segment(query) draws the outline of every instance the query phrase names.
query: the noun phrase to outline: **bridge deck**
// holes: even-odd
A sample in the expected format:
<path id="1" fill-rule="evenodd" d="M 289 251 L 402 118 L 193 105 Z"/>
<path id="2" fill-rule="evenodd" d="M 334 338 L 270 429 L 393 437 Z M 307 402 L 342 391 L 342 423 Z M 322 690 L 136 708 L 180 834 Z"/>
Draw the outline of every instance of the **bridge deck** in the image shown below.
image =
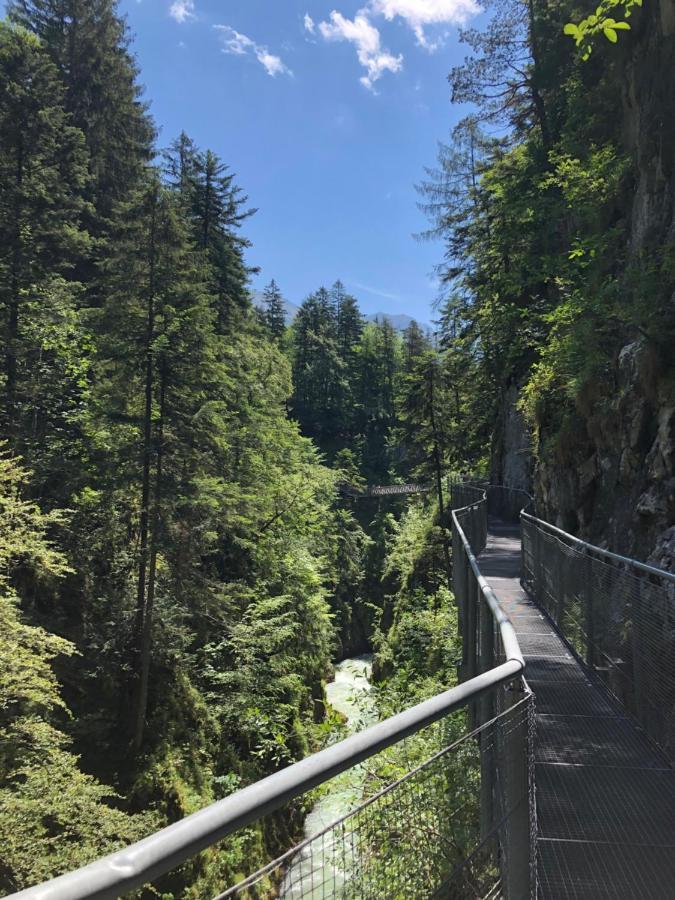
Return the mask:
<path id="1" fill-rule="evenodd" d="M 589 670 L 574 658 L 548 618 L 525 593 L 520 584 L 520 529 L 491 519 L 487 546 L 480 558 L 480 567 L 514 624 L 527 665 L 526 678 L 535 694 L 537 713 L 536 772 L 539 845 L 538 869 L 540 897 L 549 898 L 658 900 L 675 897 L 675 772 Z"/>

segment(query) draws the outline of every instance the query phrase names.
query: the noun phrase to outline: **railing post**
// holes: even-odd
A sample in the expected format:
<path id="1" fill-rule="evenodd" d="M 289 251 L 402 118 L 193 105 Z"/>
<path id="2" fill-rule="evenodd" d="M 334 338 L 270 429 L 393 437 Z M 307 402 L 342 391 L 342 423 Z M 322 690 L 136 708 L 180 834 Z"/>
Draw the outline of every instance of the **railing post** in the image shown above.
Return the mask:
<path id="1" fill-rule="evenodd" d="M 481 771 L 480 822 L 482 839 L 486 839 L 492 830 L 494 818 L 493 807 L 494 773 L 495 759 L 494 736 L 492 729 L 481 732 Z M 480 629 L 480 673 L 489 671 L 494 665 L 494 629 L 492 613 L 485 602 L 481 602 L 479 607 Z M 484 725 L 494 717 L 494 692 L 486 692 L 480 702 L 480 726 Z"/>
<path id="2" fill-rule="evenodd" d="M 532 896 L 532 858 L 530 810 L 530 761 L 529 710 L 527 706 L 521 725 L 512 729 L 506 738 L 505 804 L 508 815 L 506 826 L 506 863 L 503 879 L 506 900 L 525 900 Z M 524 698 L 522 687 L 512 694 L 516 703 Z"/>
<path id="3" fill-rule="evenodd" d="M 532 578 L 528 563 L 528 554 L 531 558 L 531 553 L 528 549 L 530 546 L 530 523 L 521 517 L 519 520 L 521 537 L 521 577 L 525 585 L 532 587 Z"/>
<path id="4" fill-rule="evenodd" d="M 462 659 L 458 669 L 458 679 L 461 683 L 465 679 L 467 652 L 467 574 L 466 565 L 467 561 L 465 551 L 457 529 L 453 522 L 453 555 L 452 559 L 453 581 L 453 587 L 458 615 L 459 634 L 462 640 Z"/>
<path id="5" fill-rule="evenodd" d="M 584 564 L 583 582 L 584 586 L 583 591 L 582 601 L 584 605 L 584 625 L 586 633 L 586 664 L 592 670 L 594 666 L 594 626 L 593 603 L 593 559 L 587 552 Z"/>
<path id="6" fill-rule="evenodd" d="M 464 646 L 466 653 L 464 672 L 464 681 L 469 680 L 477 674 L 477 621 L 476 621 L 479 586 L 470 567 L 470 563 L 467 556 L 466 562 L 467 570 L 466 612 L 466 631 L 464 637 Z M 472 727 L 475 727 L 476 717 L 476 705 L 473 701 L 469 706 L 469 715 Z"/>
<path id="7" fill-rule="evenodd" d="M 541 546 L 541 529 L 537 524 L 536 529 L 535 545 L 536 563 L 534 567 L 536 572 L 535 579 L 535 599 L 538 600 L 547 611 L 550 612 L 547 606 L 544 588 L 543 565 Z"/>
<path id="8" fill-rule="evenodd" d="M 469 679 L 471 648 L 471 604 L 470 577 L 471 573 L 469 560 L 462 543 L 458 538 L 459 553 L 452 566 L 456 567 L 457 579 L 456 598 L 458 605 L 458 614 L 460 622 L 462 642 L 462 661 L 459 675 L 461 683 Z"/>
<path id="9" fill-rule="evenodd" d="M 555 606 L 558 626 L 561 632 L 570 640 L 570 635 L 565 633 L 564 624 L 565 609 L 566 589 L 566 581 L 563 570 L 564 564 L 563 557 L 557 546 L 554 546 L 552 552 L 555 552 L 555 558 L 553 571 L 555 572 L 555 583 L 552 587 L 557 593 L 555 600 Z"/>
<path id="10" fill-rule="evenodd" d="M 643 614 L 642 606 L 643 590 L 643 582 L 638 580 L 634 587 L 635 592 L 632 599 L 631 610 L 632 623 L 631 634 L 632 677 L 633 689 L 633 711 L 648 733 L 650 733 L 648 709 L 645 701 L 644 678 L 644 649 L 642 632 Z M 662 738 L 659 734 L 658 742 L 662 744 Z"/>

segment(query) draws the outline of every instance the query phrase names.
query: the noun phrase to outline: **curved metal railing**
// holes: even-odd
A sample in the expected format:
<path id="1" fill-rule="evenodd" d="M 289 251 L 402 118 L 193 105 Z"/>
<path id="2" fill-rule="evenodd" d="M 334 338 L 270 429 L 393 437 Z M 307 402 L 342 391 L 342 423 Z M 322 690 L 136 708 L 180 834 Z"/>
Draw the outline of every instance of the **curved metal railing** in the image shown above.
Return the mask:
<path id="1" fill-rule="evenodd" d="M 675 665 L 675 574 L 594 546 L 523 510 L 521 517 L 523 585 L 547 613 L 578 658 L 603 679 L 606 686 L 675 764 Z"/>
<path id="2" fill-rule="evenodd" d="M 216 843 L 330 779 L 458 710 L 469 709 L 472 724 L 483 730 L 481 765 L 481 847 L 500 842 L 499 863 L 506 896 L 520 899 L 533 893 L 533 815 L 531 775 L 531 748 L 526 730 L 533 720 L 530 694 L 521 677 L 525 664 L 513 626 L 480 571 L 476 557 L 485 544 L 487 529 L 487 496 L 484 488 L 465 486 L 465 508 L 452 511 L 455 591 L 459 607 L 464 646 L 463 683 L 265 778 L 120 851 L 107 856 L 80 869 L 14 895 L 22 900 L 89 900 L 118 897 L 158 878 Z M 508 739 L 485 740 L 488 727 L 511 708 L 526 702 L 528 712 L 519 731 L 511 727 Z M 520 686 L 518 691 L 501 690 L 516 681 Z M 496 779 L 496 774 L 504 771 L 509 776 Z"/>
<path id="3" fill-rule="evenodd" d="M 133 845 L 71 873 L 13 895 L 24 900 L 86 900 L 117 897 L 161 877 L 205 849 L 349 769 L 462 710 L 468 719 L 468 732 L 443 747 L 426 760 L 281 857 L 221 896 L 241 899 L 271 883 L 282 886 L 291 878 L 291 897 L 315 896 L 315 868 L 310 871 L 310 890 L 303 881 L 293 882 L 294 860 L 308 854 L 323 860 L 340 851 L 343 882 L 336 883 L 337 866 L 329 865 L 330 884 L 321 884 L 322 897 L 341 893 L 345 878 L 352 879 L 351 895 L 384 899 L 397 894 L 413 897 L 476 895 L 478 878 L 499 880 L 482 895 L 522 898 L 536 896 L 533 742 L 534 703 L 523 676 L 525 664 L 514 628 L 480 570 L 478 558 L 487 541 L 488 513 L 522 525 L 522 584 L 546 612 L 575 654 L 596 672 L 655 742 L 675 760 L 675 730 L 672 723 L 675 695 L 675 575 L 587 543 L 536 517 L 533 500 L 526 492 L 475 480 L 449 484 L 453 548 L 453 583 L 463 647 L 459 685 L 243 789 Z M 447 810 L 448 789 L 457 783 L 457 771 L 468 759 L 479 774 L 479 797 L 470 796 L 469 825 L 476 829 L 474 845 L 462 845 L 463 858 L 445 855 L 428 837 L 451 834 L 453 812 Z M 419 866 L 422 846 L 425 870 L 415 882 L 412 869 Z M 464 812 L 458 826 L 465 834 L 468 823 Z"/>

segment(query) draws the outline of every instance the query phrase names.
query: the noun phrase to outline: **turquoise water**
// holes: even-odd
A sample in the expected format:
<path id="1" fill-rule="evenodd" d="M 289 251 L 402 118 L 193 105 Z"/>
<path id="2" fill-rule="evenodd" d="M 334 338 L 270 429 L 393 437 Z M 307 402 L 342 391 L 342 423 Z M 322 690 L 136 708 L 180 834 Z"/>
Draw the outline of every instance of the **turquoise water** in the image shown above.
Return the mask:
<path id="1" fill-rule="evenodd" d="M 329 704 L 346 718 L 348 727 L 352 732 L 361 730 L 377 721 L 374 705 L 370 696 L 372 667 L 372 655 L 364 655 L 344 660 L 335 666 L 335 680 L 327 685 L 326 692 Z M 325 882 L 330 884 L 332 893 L 335 886 L 345 882 L 349 873 L 339 870 L 328 834 L 321 847 L 306 847 L 297 854 L 284 877 L 279 897 L 289 900 L 300 897 L 318 900 L 328 895 L 323 886 Z M 361 766 L 357 766 L 335 779 L 327 791 L 315 805 L 306 818 L 304 828 L 304 837 L 309 838 L 354 808 L 361 800 L 364 771 Z"/>

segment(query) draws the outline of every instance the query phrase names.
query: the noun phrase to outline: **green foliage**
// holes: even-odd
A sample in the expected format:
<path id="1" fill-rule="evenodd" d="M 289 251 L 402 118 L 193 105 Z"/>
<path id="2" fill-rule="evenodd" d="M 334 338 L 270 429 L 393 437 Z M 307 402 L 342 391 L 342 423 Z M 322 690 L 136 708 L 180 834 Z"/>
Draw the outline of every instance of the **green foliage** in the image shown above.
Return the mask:
<path id="1" fill-rule="evenodd" d="M 560 259 L 555 284 L 559 299 L 557 305 L 541 317 L 547 327 L 548 337 L 523 389 L 520 406 L 532 428 L 537 431 L 541 423 L 548 420 L 562 396 L 563 404 L 559 411 L 572 404 L 591 379 L 608 377 L 615 334 L 624 323 L 616 280 L 606 274 L 609 266 L 615 265 L 622 252 L 623 229 L 605 228 L 606 212 L 613 202 L 628 171 L 628 162 L 619 157 L 613 146 L 607 145 L 600 148 L 590 147 L 583 160 L 564 154 L 551 153 L 551 170 L 544 182 L 560 192 L 575 230 L 571 231 L 567 259 Z"/>
<path id="2" fill-rule="evenodd" d="M 281 340 L 285 332 L 286 324 L 286 319 L 283 298 L 276 283 L 273 278 L 270 283 L 265 289 L 263 293 L 263 299 L 265 306 L 262 316 L 263 322 L 271 335 L 277 340 Z"/>
<path id="3" fill-rule="evenodd" d="M 389 537 L 384 572 L 392 589 L 390 600 L 392 612 L 390 627 L 376 636 L 376 670 L 387 677 L 388 690 L 395 696 L 401 695 L 399 702 L 402 708 L 412 695 L 418 696 L 422 684 L 428 697 L 434 694 L 433 685 L 444 684 L 449 687 L 455 680 L 454 663 L 456 655 L 457 628 L 456 611 L 452 596 L 445 586 L 444 534 L 437 524 L 437 507 L 427 502 L 411 501 L 401 519 L 394 527 Z"/>
<path id="4" fill-rule="evenodd" d="M 617 358 L 622 346 L 642 335 L 665 361 L 665 339 L 673 339 L 668 297 L 672 295 L 672 278 L 664 272 L 662 251 L 638 253 L 629 240 L 636 171 L 634 157 L 627 153 L 619 71 L 610 55 L 596 55 L 590 65 L 568 53 L 559 33 L 570 8 L 531 3 L 518 19 L 517 4 L 505 4 L 513 12 L 517 38 L 522 38 L 522 59 L 516 71 L 513 57 L 519 45 L 496 6 L 485 32 L 464 35 L 475 54 L 450 77 L 462 97 L 473 96 L 478 108 L 454 132 L 420 190 L 431 224 L 430 235 L 444 239 L 446 255 L 438 270 L 446 292 L 442 309 L 441 343 L 452 389 L 448 404 L 472 453 L 449 457 L 455 469 L 472 468 L 482 457 L 499 425 L 505 397 L 516 389 L 539 454 L 558 453 L 576 430 L 578 446 L 584 433 L 578 422 L 581 409 L 607 409 L 612 402 Z M 580 26 L 567 26 L 584 53 L 607 24 L 610 42 L 622 30 L 610 16 L 621 4 L 607 3 Z M 510 127 L 500 140 L 483 134 L 480 123 L 496 118 Z M 483 91 L 488 81 L 495 92 Z"/>
<path id="5" fill-rule="evenodd" d="M 12 836 L 0 863 L 2 885 L 13 889 L 76 866 L 180 817 L 306 754 L 315 745 L 324 711 L 322 687 L 338 637 L 332 612 L 349 617 L 348 579 L 357 579 L 368 541 L 356 522 L 335 506 L 335 477 L 287 414 L 292 369 L 277 340 L 270 340 L 251 311 L 242 225 L 252 212 L 226 164 L 181 134 L 158 169 L 151 167 L 153 128 L 142 104 L 125 28 L 111 0 L 18 0 L 9 5 L 13 23 L 0 25 L 0 236 L 0 326 L 7 351 L 0 389 L 3 436 L 30 460 L 34 473 L 24 474 L 10 456 L 0 458 L 0 507 L 6 527 L 0 534 L 0 729 L 0 830 Z M 212 894 L 247 865 L 288 844 L 299 823 L 295 812 L 288 819 L 250 829 L 172 874 L 158 889 L 188 898 Z M 353 302 L 337 284 L 326 303 L 334 304 L 336 355 L 348 366 L 355 357 L 362 322 Z M 334 394 L 344 405 L 346 387 L 343 379 Z M 83 763 L 69 749 L 74 738 Z"/>
<path id="6" fill-rule="evenodd" d="M 51 660 L 76 653 L 73 643 L 23 621 L 14 582 L 25 581 L 27 568 L 35 581 L 48 582 L 62 578 L 69 572 L 65 559 L 47 535 L 52 528 L 63 525 L 63 516 L 56 512 L 43 514 L 35 502 L 22 498 L 29 475 L 4 449 L 0 458 L 0 642 L 3 651 L 0 657 L 0 832 L 3 836 L 3 851 L 0 866 L 0 888 L 18 890 L 96 858 L 145 835 L 158 823 L 151 814 L 131 816 L 109 804 L 120 800 L 116 792 L 80 769 L 78 757 L 69 750 L 70 740 L 58 726 L 67 713 Z"/>
<path id="7" fill-rule="evenodd" d="M 351 454 L 350 469 L 357 483 L 360 477 L 371 483 L 385 483 L 394 476 L 397 462 L 395 450 L 391 446 L 396 419 L 396 405 L 402 361 L 402 340 L 387 320 L 364 324 L 356 299 L 346 293 L 339 280 L 329 292 L 322 288 L 303 303 L 290 331 L 290 353 L 293 365 L 293 411 L 304 433 L 314 438 L 337 468 L 341 466 L 339 455 L 346 451 Z"/>
<path id="8" fill-rule="evenodd" d="M 137 68 L 129 49 L 129 38 L 125 22 L 118 13 L 116 0 L 12 0 L 6 5 L 10 19 L 36 35 L 58 71 L 64 94 L 64 111 L 73 127 L 83 134 L 89 160 L 89 177 L 85 196 L 93 206 L 87 217 L 89 231 L 100 239 L 106 238 L 115 203 L 126 200 L 129 191 L 136 188 L 153 153 L 154 126 L 142 101 Z M 93 275 L 89 265 L 79 265 L 88 282 Z"/>
<path id="9" fill-rule="evenodd" d="M 6 350 L 1 378 L 3 434 L 14 436 L 14 448 L 29 455 L 40 476 L 47 480 L 55 477 L 58 456 L 69 456 L 69 443 L 78 441 L 76 420 L 85 387 L 86 365 L 77 305 L 80 287 L 71 280 L 74 265 L 89 249 L 89 240 L 80 223 L 87 206 L 81 197 L 86 183 L 86 158 L 82 133 L 72 126 L 63 107 L 64 93 L 56 68 L 36 39 L 25 30 L 0 23 L 0 333 Z M 59 440 L 47 449 L 43 446 L 45 435 L 59 434 Z"/>
<path id="10" fill-rule="evenodd" d="M 385 567 L 393 589 L 391 626 L 377 635 L 375 669 L 380 680 L 373 692 L 380 717 L 390 716 L 448 689 L 456 683 L 456 663 L 461 655 L 454 599 L 443 583 L 445 564 L 442 549 L 442 535 L 435 524 L 437 511 L 433 504 L 411 503 L 390 538 Z M 442 774 L 427 776 L 415 813 L 419 822 L 426 821 L 434 836 L 432 847 L 441 841 L 450 859 L 449 869 L 453 869 L 453 859 L 458 866 L 479 841 L 477 815 L 480 778 L 479 757 L 474 743 L 469 741 L 444 759 Z M 395 746 L 380 754 L 369 764 L 365 792 L 371 794 L 400 778 L 466 733 L 467 723 L 464 714 L 457 714 L 407 739 L 402 746 Z M 419 848 L 412 846 L 401 827 L 400 810 L 396 804 L 386 804 L 378 817 L 372 845 L 372 879 L 378 878 L 378 861 L 386 847 L 388 881 L 383 873 L 383 890 L 402 896 L 391 883 L 391 865 L 399 859 L 402 866 L 416 855 Z M 431 889 L 425 882 L 425 866 L 416 867 L 406 886 L 421 897 Z M 419 832 L 414 832 L 413 840 L 420 841 Z"/>
<path id="11" fill-rule="evenodd" d="M 602 0 L 594 13 L 576 23 L 568 23 L 563 27 L 564 34 L 573 38 L 583 61 L 587 61 L 590 57 L 597 37 L 602 34 L 610 43 L 618 43 L 618 32 L 631 30 L 628 22 L 615 19 L 608 14 L 617 11 L 622 12 L 625 19 L 630 17 L 634 7 L 642 7 L 644 0 Z"/>

